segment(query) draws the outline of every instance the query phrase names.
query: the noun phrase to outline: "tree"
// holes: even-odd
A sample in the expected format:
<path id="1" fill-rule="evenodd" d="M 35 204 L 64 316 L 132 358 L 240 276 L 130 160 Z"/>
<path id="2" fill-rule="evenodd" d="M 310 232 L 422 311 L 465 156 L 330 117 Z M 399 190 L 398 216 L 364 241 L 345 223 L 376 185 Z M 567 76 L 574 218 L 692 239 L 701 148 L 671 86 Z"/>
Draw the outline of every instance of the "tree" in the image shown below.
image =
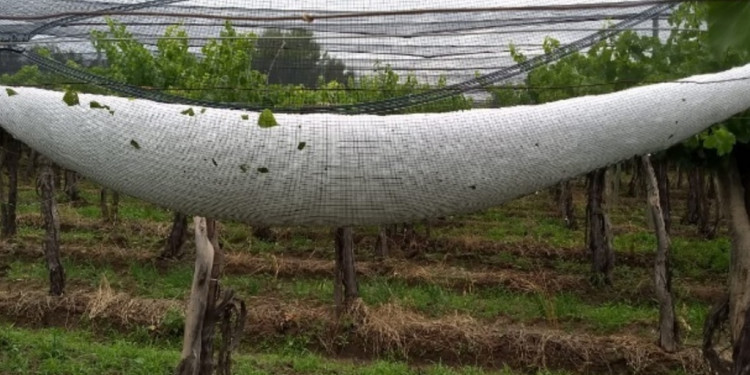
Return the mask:
<path id="1" fill-rule="evenodd" d="M 352 74 L 345 73 L 345 67 L 342 61 L 330 57 L 325 53 L 321 52 L 321 47 L 313 38 L 313 33 L 307 30 L 297 29 L 286 31 L 275 29 L 268 29 L 258 38 L 253 55 L 253 69 L 267 75 L 267 84 L 280 84 L 303 85 L 308 88 L 313 88 L 319 84 L 334 81 L 345 83 Z"/>

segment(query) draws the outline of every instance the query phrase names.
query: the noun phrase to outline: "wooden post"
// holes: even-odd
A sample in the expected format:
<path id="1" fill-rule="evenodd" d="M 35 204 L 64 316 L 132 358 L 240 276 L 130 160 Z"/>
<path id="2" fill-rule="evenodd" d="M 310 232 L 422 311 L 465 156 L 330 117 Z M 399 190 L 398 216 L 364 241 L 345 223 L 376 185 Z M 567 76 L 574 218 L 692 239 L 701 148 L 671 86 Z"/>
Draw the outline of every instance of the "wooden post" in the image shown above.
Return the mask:
<path id="1" fill-rule="evenodd" d="M 196 259 L 189 303 L 187 309 L 185 324 L 183 347 L 181 354 L 181 360 L 175 372 L 176 375 L 197 375 L 200 371 L 203 321 L 206 311 L 207 301 L 214 258 L 214 250 L 207 233 L 206 219 L 201 217 L 194 217 L 195 229 Z"/>
<path id="2" fill-rule="evenodd" d="M 335 230 L 335 241 L 336 251 L 334 297 L 337 309 L 337 315 L 340 315 L 347 310 L 358 297 L 358 287 L 356 281 L 356 276 L 353 247 L 353 231 L 351 227 L 342 227 Z"/>
<path id="3" fill-rule="evenodd" d="M 16 208 L 18 197 L 18 176 L 21 147 L 20 141 L 16 140 L 10 135 L 6 133 L 3 138 L 5 150 L 3 163 L 8 175 L 8 183 L 7 202 L 3 201 L 0 205 L 2 217 L 2 233 L 4 237 L 9 238 L 14 237 L 17 232 Z"/>
<path id="4" fill-rule="evenodd" d="M 592 281 L 597 284 L 602 284 L 611 285 L 615 259 L 612 244 L 612 238 L 611 227 L 606 210 L 605 198 L 606 190 L 606 168 L 602 168 L 591 172 L 587 176 L 587 203 L 586 214 L 587 224 L 586 239 L 587 247 L 591 256 L 592 266 Z"/>
<path id="5" fill-rule="evenodd" d="M 214 340 L 216 328 L 220 312 L 217 306 L 221 292 L 221 288 L 219 282 L 223 272 L 224 260 L 224 254 L 218 243 L 218 223 L 213 219 L 206 219 L 207 234 L 208 238 L 214 250 L 214 255 L 207 297 L 206 311 L 203 322 L 201 353 L 200 375 L 212 375 L 214 372 L 214 363 L 213 359 L 214 351 Z"/>
<path id="6" fill-rule="evenodd" d="M 49 275 L 50 287 L 49 291 L 50 295 L 59 296 L 64 293 L 65 279 L 64 270 L 60 260 L 60 223 L 55 196 L 54 174 L 50 161 L 41 156 L 41 167 L 38 178 L 37 186 L 40 193 L 41 213 L 44 220 L 45 236 L 43 244 L 43 249 L 47 264 Z"/>
<path id="7" fill-rule="evenodd" d="M 675 352 L 678 348 L 678 327 L 675 315 L 671 284 L 671 277 L 669 260 L 670 252 L 670 241 L 661 207 L 659 186 L 649 156 L 642 156 L 644 178 L 647 185 L 647 198 L 650 210 L 652 221 L 654 225 L 657 241 L 657 249 L 654 270 L 654 280 L 657 298 L 660 306 L 660 323 L 659 328 L 660 336 L 659 343 L 661 348 L 668 352 Z"/>

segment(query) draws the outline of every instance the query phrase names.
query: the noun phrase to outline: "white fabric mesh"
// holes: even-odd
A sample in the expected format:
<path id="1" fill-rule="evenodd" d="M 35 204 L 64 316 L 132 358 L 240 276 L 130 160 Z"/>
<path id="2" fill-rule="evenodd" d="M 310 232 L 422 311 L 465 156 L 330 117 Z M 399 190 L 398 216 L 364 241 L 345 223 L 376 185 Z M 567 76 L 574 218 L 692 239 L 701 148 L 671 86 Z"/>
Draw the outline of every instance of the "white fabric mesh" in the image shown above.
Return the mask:
<path id="1" fill-rule="evenodd" d="M 81 105 L 71 107 L 62 101 L 63 93 L 31 88 L 13 88 L 18 95 L 6 95 L 6 87 L 0 87 L 0 124 L 17 138 L 64 166 L 118 191 L 186 213 L 270 225 L 357 225 L 402 222 L 484 209 L 591 170 L 637 155 L 665 149 L 712 125 L 750 107 L 750 65 L 717 74 L 696 76 L 680 82 L 646 86 L 606 95 L 577 98 L 542 105 L 445 113 L 381 116 L 359 115 L 275 115 L 280 126 L 264 129 L 257 125 L 258 114 L 231 110 L 193 108 L 195 116 L 180 114 L 188 107 L 115 97 L 80 94 Z M 92 100 L 110 107 L 115 113 L 89 107 Z"/>

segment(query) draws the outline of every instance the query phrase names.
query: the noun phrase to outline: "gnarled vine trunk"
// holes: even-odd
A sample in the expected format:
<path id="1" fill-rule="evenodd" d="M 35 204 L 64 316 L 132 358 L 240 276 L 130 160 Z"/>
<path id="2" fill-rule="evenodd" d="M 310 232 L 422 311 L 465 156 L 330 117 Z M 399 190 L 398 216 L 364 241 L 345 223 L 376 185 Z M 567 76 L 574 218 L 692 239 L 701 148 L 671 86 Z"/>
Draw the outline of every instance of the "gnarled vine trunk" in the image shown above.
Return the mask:
<path id="1" fill-rule="evenodd" d="M 164 248 L 159 256 L 160 259 L 180 259 L 184 254 L 184 248 L 188 233 L 188 219 L 187 215 L 175 211 L 173 218 L 171 229 Z"/>
<path id="2" fill-rule="evenodd" d="M 218 221 L 196 217 L 195 221 L 196 263 L 190 299 L 187 311 L 183 347 L 180 363 L 174 373 L 180 375 L 231 375 L 231 352 L 237 348 L 240 336 L 243 331 L 247 313 L 245 303 L 235 297 L 232 290 L 222 291 L 220 282 L 224 267 L 224 254 L 218 240 Z M 220 335 L 220 341 L 217 337 L 217 331 Z"/>
<path id="3" fill-rule="evenodd" d="M 654 284 L 660 309 L 659 344 L 662 349 L 668 352 L 675 352 L 678 348 L 679 341 L 678 328 L 674 305 L 671 282 L 670 259 L 670 240 L 666 226 L 666 218 L 661 207 L 661 192 L 657 177 L 648 155 L 642 157 L 644 178 L 647 188 L 647 199 L 657 239 L 657 248 L 654 269 Z"/>
<path id="4" fill-rule="evenodd" d="M 666 232 L 671 233 L 671 210 L 670 187 L 669 175 L 668 174 L 669 164 L 667 160 L 657 160 L 653 162 L 653 170 L 657 183 L 659 198 L 659 202 Z"/>
<path id="5" fill-rule="evenodd" d="M 201 361 L 203 337 L 204 318 L 207 310 L 210 287 L 210 282 L 215 255 L 213 246 L 208 236 L 206 218 L 194 217 L 195 229 L 196 259 L 190 297 L 188 304 L 185 322 L 183 345 L 180 362 L 175 371 L 175 375 L 198 375 L 201 369 Z"/>
<path id="6" fill-rule="evenodd" d="M 631 171 L 632 173 L 630 182 L 628 184 L 628 196 L 635 197 L 640 195 L 644 188 L 641 169 L 641 164 L 637 159 L 631 159 Z"/>
<path id="7" fill-rule="evenodd" d="M 553 187 L 553 193 L 555 202 L 566 227 L 573 230 L 577 229 L 578 225 L 575 215 L 575 208 L 573 204 L 573 198 L 571 184 L 569 180 L 558 184 Z"/>
<path id="8" fill-rule="evenodd" d="M 729 286 L 729 321 L 733 343 L 737 342 L 745 322 L 745 316 L 750 305 L 750 184 L 750 158 L 750 146 L 737 144 L 728 162 L 717 172 L 718 191 L 721 203 L 731 232 L 732 246 L 730 257 Z"/>
<path id="9" fill-rule="evenodd" d="M 39 153 L 32 149 L 28 147 L 28 162 L 26 166 L 26 169 L 24 178 L 26 182 L 30 182 L 34 178 L 39 157 Z"/>
<path id="10" fill-rule="evenodd" d="M 605 197 L 606 185 L 606 168 L 602 168 L 594 171 L 587 174 L 587 186 L 588 200 L 586 212 L 587 226 L 586 237 L 587 247 L 590 253 L 592 262 L 592 281 L 598 284 L 603 283 L 609 286 L 612 282 L 612 274 L 614 267 L 614 252 L 612 246 L 612 238 L 610 221 L 606 212 L 606 201 Z"/>
<path id="11" fill-rule="evenodd" d="M 41 203 L 40 201 L 41 213 L 44 221 L 45 235 L 43 243 L 43 249 L 49 274 L 50 289 L 49 290 L 50 295 L 59 296 L 63 294 L 65 285 L 65 276 L 63 267 L 60 260 L 60 223 L 55 196 L 54 173 L 50 162 L 45 158 L 41 157 L 41 166 L 38 177 L 37 186 L 40 195 Z"/>
<path id="12" fill-rule="evenodd" d="M 700 233 L 705 236 L 711 236 L 710 215 L 710 205 L 706 189 L 706 182 L 705 173 L 702 168 L 692 168 L 688 173 L 688 188 L 687 211 L 682 223 L 693 224 L 697 225 Z"/>
<path id="13" fill-rule="evenodd" d="M 338 316 L 349 309 L 354 301 L 358 298 L 358 286 L 356 280 L 356 275 L 353 245 L 353 231 L 351 227 L 335 228 L 335 245 L 336 257 L 335 266 L 334 297 Z"/>
<path id="14" fill-rule="evenodd" d="M 81 200 L 79 189 L 79 184 L 80 176 L 74 171 L 69 170 L 65 170 L 64 175 L 64 191 L 67 197 L 70 202 L 77 202 Z"/>
<path id="15" fill-rule="evenodd" d="M 219 281 L 223 272 L 224 262 L 224 254 L 218 242 L 218 224 L 216 220 L 207 218 L 206 222 L 207 236 L 214 250 L 213 264 L 211 269 L 208 294 L 207 299 L 206 311 L 203 322 L 202 337 L 200 375 L 212 375 L 214 368 L 214 361 L 213 363 L 215 330 L 221 312 L 216 308 L 221 292 Z"/>
<path id="16" fill-rule="evenodd" d="M 747 374 L 750 370 L 750 340 L 749 336 L 750 330 L 750 283 L 750 145 L 744 144 L 736 144 L 731 154 L 726 162 L 722 164 L 716 175 L 717 193 L 730 229 L 732 244 L 730 255 L 729 286 L 729 294 L 726 312 L 733 349 L 733 367 L 732 374 Z M 712 314 L 709 318 L 717 319 L 716 314 Z"/>
<path id="17" fill-rule="evenodd" d="M 388 250 L 389 252 L 388 243 L 389 239 L 385 225 L 378 228 L 378 233 L 375 246 L 375 256 L 379 259 L 384 259 L 388 257 Z"/>
<path id="18" fill-rule="evenodd" d="M 21 153 L 21 142 L 13 138 L 10 134 L 3 132 L 4 159 L 3 164 L 8 174 L 8 182 L 7 201 L 3 201 L 0 205 L 0 212 L 2 220 L 2 234 L 4 238 L 14 237 L 17 232 L 17 221 L 16 217 L 18 197 L 18 176 Z"/>

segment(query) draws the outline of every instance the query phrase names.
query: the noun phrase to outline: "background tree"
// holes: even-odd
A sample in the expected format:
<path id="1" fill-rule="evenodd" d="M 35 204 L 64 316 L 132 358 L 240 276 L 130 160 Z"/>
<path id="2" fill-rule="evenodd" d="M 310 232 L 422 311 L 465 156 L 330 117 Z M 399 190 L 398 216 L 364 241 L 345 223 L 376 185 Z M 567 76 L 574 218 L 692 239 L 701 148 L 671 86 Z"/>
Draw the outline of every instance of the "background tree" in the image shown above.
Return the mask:
<path id="1" fill-rule="evenodd" d="M 342 61 L 328 56 L 314 39 L 311 31 L 299 29 L 288 31 L 273 29 L 268 29 L 258 38 L 253 55 L 253 69 L 267 75 L 267 84 L 282 84 L 303 85 L 308 88 L 316 87 L 320 83 L 335 81 L 345 84 L 352 75 L 345 72 L 345 66 Z"/>

